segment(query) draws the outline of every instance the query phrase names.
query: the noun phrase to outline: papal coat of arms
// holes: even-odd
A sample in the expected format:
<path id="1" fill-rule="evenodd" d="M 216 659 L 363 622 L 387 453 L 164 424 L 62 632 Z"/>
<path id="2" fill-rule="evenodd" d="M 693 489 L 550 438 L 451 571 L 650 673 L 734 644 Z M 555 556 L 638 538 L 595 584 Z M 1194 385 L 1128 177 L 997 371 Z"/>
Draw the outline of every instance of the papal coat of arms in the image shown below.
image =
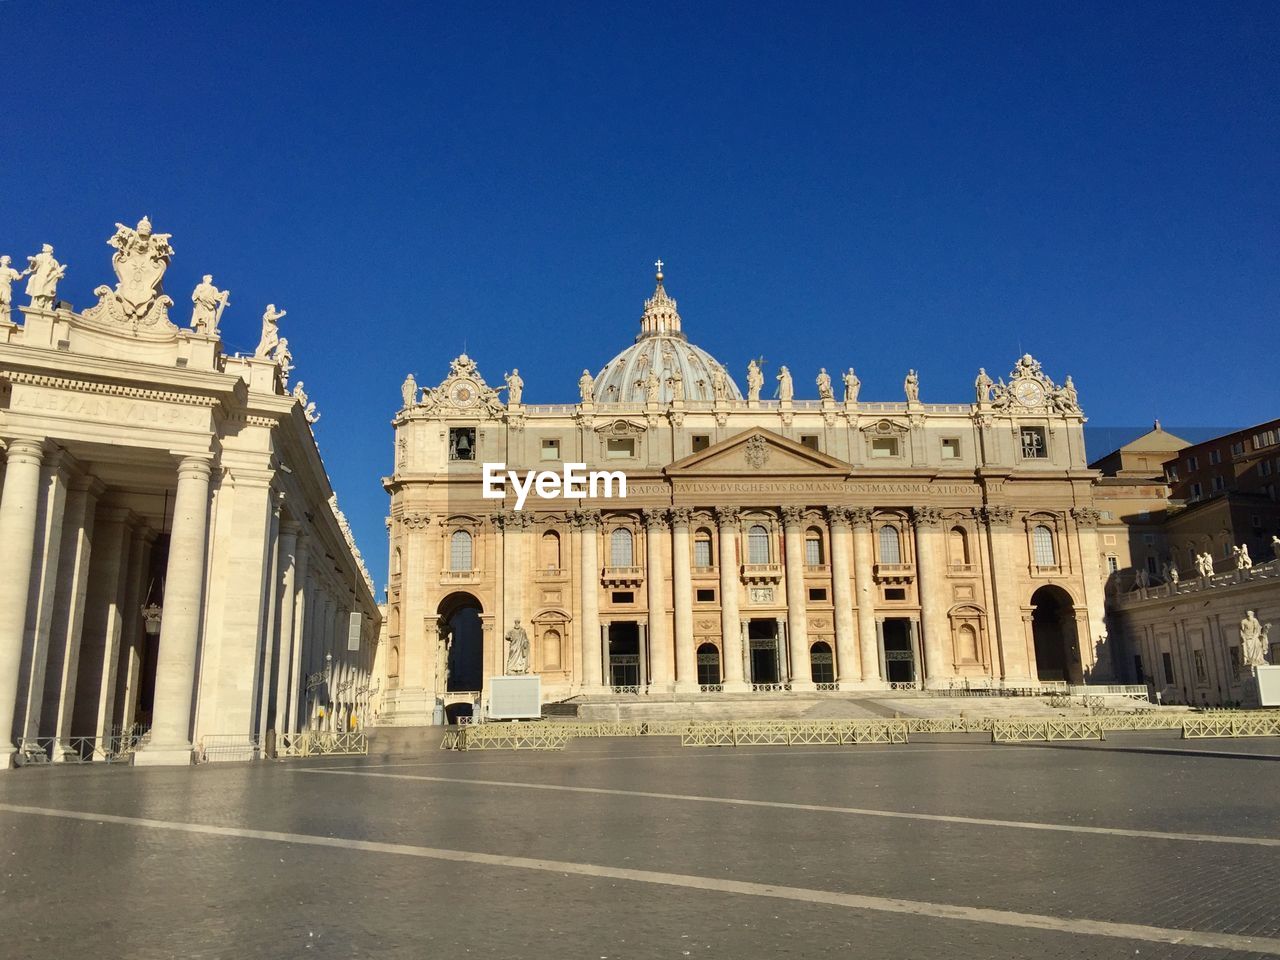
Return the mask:
<path id="1" fill-rule="evenodd" d="M 171 234 L 154 233 L 149 218 L 144 216 L 135 229 L 117 222 L 117 231 L 107 242 L 117 250 L 111 260 L 118 282 L 114 290 L 103 284 L 94 291 L 100 302 L 85 312 L 85 316 L 91 319 L 131 326 L 135 333 L 141 327 L 171 326 L 166 309 L 174 303 L 163 291 L 162 281 L 174 251 L 169 242 Z"/>
<path id="2" fill-rule="evenodd" d="M 760 469 L 766 464 L 769 458 L 770 452 L 768 443 L 764 437 L 758 435 L 747 439 L 745 446 L 745 460 L 748 466 L 754 469 Z"/>

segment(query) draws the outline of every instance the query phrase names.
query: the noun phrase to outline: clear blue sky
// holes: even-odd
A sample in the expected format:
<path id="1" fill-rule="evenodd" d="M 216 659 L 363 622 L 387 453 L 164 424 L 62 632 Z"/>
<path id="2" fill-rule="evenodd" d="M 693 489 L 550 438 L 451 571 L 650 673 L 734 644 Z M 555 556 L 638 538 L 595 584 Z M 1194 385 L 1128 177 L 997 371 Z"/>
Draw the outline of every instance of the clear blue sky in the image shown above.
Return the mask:
<path id="1" fill-rule="evenodd" d="M 166 285 L 181 306 L 204 271 L 233 292 L 223 329 L 229 350 L 252 348 L 266 301 L 289 309 L 282 328 L 323 419 L 316 430 L 328 468 L 379 586 L 384 582 L 386 498 L 378 480 L 392 468 L 391 418 L 405 371 L 433 385 L 464 345 L 492 382 L 518 364 L 529 402 L 572 401 L 577 377 L 631 342 L 659 255 L 692 339 L 728 364 L 738 379 L 751 355 L 790 365 L 805 397 L 818 367 L 857 366 L 866 399 L 898 399 L 905 369 L 919 367 L 925 401 L 968 400 L 977 367 L 1005 375 L 1020 351 L 1032 351 L 1056 380 L 1072 373 L 1092 424 L 1238 425 L 1277 416 L 1277 316 L 1279 311 L 1280 6 L 1274 3 L 602 4 L 111 4 L 26 2 L 2 5 L 9 81 L 2 121 L 0 251 L 21 259 L 51 241 L 69 268 L 62 295 L 82 308 L 111 276 L 105 244 L 114 223 L 149 215 L 178 251 Z"/>

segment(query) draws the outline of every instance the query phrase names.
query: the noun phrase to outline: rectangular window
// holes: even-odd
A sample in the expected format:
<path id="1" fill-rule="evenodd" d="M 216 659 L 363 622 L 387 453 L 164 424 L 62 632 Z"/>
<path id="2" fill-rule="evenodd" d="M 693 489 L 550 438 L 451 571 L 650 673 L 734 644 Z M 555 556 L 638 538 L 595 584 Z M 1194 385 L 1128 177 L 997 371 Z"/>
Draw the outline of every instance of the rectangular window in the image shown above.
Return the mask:
<path id="1" fill-rule="evenodd" d="M 810 588 L 808 591 L 808 599 L 811 601 L 825 601 L 827 598 L 827 592 L 825 588 Z"/>
<path id="2" fill-rule="evenodd" d="M 1223 478 L 1218 475 L 1212 477 L 1211 483 L 1213 492 L 1222 492 L 1225 488 L 1225 484 Z"/>
<path id="3" fill-rule="evenodd" d="M 1220 451 L 1215 449 L 1209 451 L 1208 459 L 1209 465 L 1217 465 L 1221 463 L 1221 458 Z"/>
<path id="4" fill-rule="evenodd" d="M 606 441 L 606 459 L 622 459 L 634 457 L 636 441 L 632 438 L 611 438 Z"/>
<path id="5" fill-rule="evenodd" d="M 1231 449 L 1232 456 L 1240 456 L 1244 454 L 1245 450 L 1245 445 L 1243 441 L 1232 442 Z"/>
<path id="6" fill-rule="evenodd" d="M 1203 496 L 1202 487 L 1199 482 L 1191 483 L 1191 500 L 1198 500 Z"/>
<path id="7" fill-rule="evenodd" d="M 715 602 L 715 589 L 698 589 L 696 592 L 696 598 L 697 602 Z"/>
<path id="8" fill-rule="evenodd" d="M 544 461 L 555 461 L 560 459 L 560 439 L 544 438 L 541 442 L 541 459 Z"/>
<path id="9" fill-rule="evenodd" d="M 1045 429 L 1041 427 L 1023 427 L 1020 432 L 1022 456 L 1025 459 L 1044 459 L 1048 457 Z"/>
<path id="10" fill-rule="evenodd" d="M 1170 652 L 1163 652 L 1161 656 L 1165 683 L 1166 686 L 1173 686 L 1175 681 L 1174 677 L 1173 662 Z"/>
<path id="11" fill-rule="evenodd" d="M 886 601 L 901 601 L 906 599 L 906 592 L 904 588 L 898 588 L 886 587 L 884 592 Z"/>
<path id="12" fill-rule="evenodd" d="M 805 541 L 805 563 L 811 565 L 818 565 L 822 564 L 822 544 L 820 539 L 814 537 Z"/>
<path id="13" fill-rule="evenodd" d="M 960 441 L 956 438 L 946 438 L 941 441 L 941 455 L 943 460 L 955 460 L 960 459 Z"/>
<path id="14" fill-rule="evenodd" d="M 1259 462 L 1259 472 L 1260 476 L 1270 476 L 1273 471 L 1273 465 L 1271 460 L 1263 460 Z"/>
<path id="15" fill-rule="evenodd" d="M 1178 471 L 1176 465 L 1171 465 L 1166 468 L 1166 473 L 1167 479 L 1171 482 L 1176 482 L 1178 479 Z"/>
<path id="16" fill-rule="evenodd" d="M 1205 658 L 1203 650 L 1193 650 L 1193 659 L 1197 684 L 1208 684 L 1208 676 Z"/>
<path id="17" fill-rule="evenodd" d="M 1231 667 L 1233 680 L 1239 680 L 1242 668 L 1242 660 L 1239 646 L 1230 646 L 1228 649 L 1228 657 Z"/>
<path id="18" fill-rule="evenodd" d="M 712 567 L 712 547 L 710 539 L 697 539 L 694 543 L 694 549 L 693 564 L 695 568 L 704 569 Z"/>
<path id="19" fill-rule="evenodd" d="M 893 458 L 899 455 L 898 439 L 891 437 L 878 437 L 872 439 L 871 446 L 871 454 L 872 458 Z"/>
<path id="20" fill-rule="evenodd" d="M 1189 472 L 1196 472 L 1199 468 L 1197 456 L 1191 456 L 1186 459 L 1187 467 Z"/>
<path id="21" fill-rule="evenodd" d="M 449 461 L 474 461 L 476 457 L 476 429 L 472 427 L 449 428 Z"/>
<path id="22" fill-rule="evenodd" d="M 630 591 L 611 591 L 611 601 L 615 604 L 629 604 L 634 602 L 634 593 Z"/>
<path id="23" fill-rule="evenodd" d="M 1143 537 L 1145 545 L 1151 546 L 1155 544 L 1156 540 L 1156 534 L 1144 534 Z"/>
<path id="24" fill-rule="evenodd" d="M 1149 574 L 1156 575 L 1159 573 L 1156 556 L 1151 555 L 1146 556 L 1146 567 Z"/>
<path id="25" fill-rule="evenodd" d="M 801 444 L 813 450 L 819 450 L 819 439 L 817 435 L 802 435 L 801 440 Z"/>
<path id="26" fill-rule="evenodd" d="M 1117 573 L 1119 568 L 1118 557 L 1114 555 L 1108 555 L 1106 559 L 1108 571 L 1110 573 Z"/>
<path id="27" fill-rule="evenodd" d="M 709 435 L 692 435 L 692 452 L 698 452 L 707 449 L 710 444 L 710 439 Z"/>

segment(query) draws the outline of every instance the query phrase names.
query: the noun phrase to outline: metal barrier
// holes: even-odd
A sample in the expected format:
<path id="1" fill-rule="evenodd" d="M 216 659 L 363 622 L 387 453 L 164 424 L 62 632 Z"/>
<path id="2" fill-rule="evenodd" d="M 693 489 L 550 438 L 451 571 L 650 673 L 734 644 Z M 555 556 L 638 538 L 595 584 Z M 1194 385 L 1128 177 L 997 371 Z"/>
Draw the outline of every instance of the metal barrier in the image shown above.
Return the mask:
<path id="1" fill-rule="evenodd" d="M 261 758 L 260 743 L 258 735 L 234 734 L 206 734 L 200 738 L 195 751 L 197 762 L 219 762 L 252 761 Z"/>
<path id="2" fill-rule="evenodd" d="M 908 742 L 908 725 L 900 720 L 868 721 L 862 720 L 792 721 L 773 720 L 718 723 L 691 723 L 681 737 L 681 746 L 797 745 L 883 743 L 896 744 Z"/>
<path id="3" fill-rule="evenodd" d="M 364 732 L 339 732 L 305 731 L 300 733 L 280 734 L 277 740 L 277 757 L 302 757 L 340 755 L 364 755 L 368 753 L 368 738 Z"/>
<path id="4" fill-rule="evenodd" d="M 18 765 L 57 763 L 129 763 L 139 746 L 146 742 L 147 735 L 143 732 L 101 737 L 69 737 L 60 748 L 58 738 L 24 738 L 19 743 L 16 758 Z"/>
<path id="5" fill-rule="evenodd" d="M 1103 723 L 1096 719 L 1015 719 L 994 721 L 992 728 L 992 742 L 1020 742 L 1066 740 L 1105 740 L 1105 729 Z"/>
<path id="6" fill-rule="evenodd" d="M 1182 739 L 1226 737 L 1249 737 L 1280 736 L 1280 714 L 1241 713 L 1239 714 L 1206 716 L 1186 718 L 1182 724 Z"/>
<path id="7" fill-rule="evenodd" d="M 568 724 L 533 722 L 529 723 L 497 723 L 475 724 L 447 728 L 440 748 L 462 751 L 492 749 L 515 750 L 562 750 L 574 734 L 564 729 Z"/>

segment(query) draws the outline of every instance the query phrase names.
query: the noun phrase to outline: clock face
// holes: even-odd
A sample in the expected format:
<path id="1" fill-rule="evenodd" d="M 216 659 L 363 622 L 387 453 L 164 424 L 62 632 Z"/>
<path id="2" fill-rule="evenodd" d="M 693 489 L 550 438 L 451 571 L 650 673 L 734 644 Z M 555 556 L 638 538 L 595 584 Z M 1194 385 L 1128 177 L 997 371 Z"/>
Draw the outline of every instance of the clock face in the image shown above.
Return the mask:
<path id="1" fill-rule="evenodd" d="M 478 394 L 478 390 L 475 384 L 469 381 L 462 380 L 457 382 L 450 388 L 449 396 L 454 405 L 466 407 L 474 403 Z"/>
<path id="2" fill-rule="evenodd" d="M 1043 386 L 1034 380 L 1021 380 L 1014 386 L 1014 395 L 1023 406 L 1034 407 L 1043 404 L 1045 393 Z"/>

